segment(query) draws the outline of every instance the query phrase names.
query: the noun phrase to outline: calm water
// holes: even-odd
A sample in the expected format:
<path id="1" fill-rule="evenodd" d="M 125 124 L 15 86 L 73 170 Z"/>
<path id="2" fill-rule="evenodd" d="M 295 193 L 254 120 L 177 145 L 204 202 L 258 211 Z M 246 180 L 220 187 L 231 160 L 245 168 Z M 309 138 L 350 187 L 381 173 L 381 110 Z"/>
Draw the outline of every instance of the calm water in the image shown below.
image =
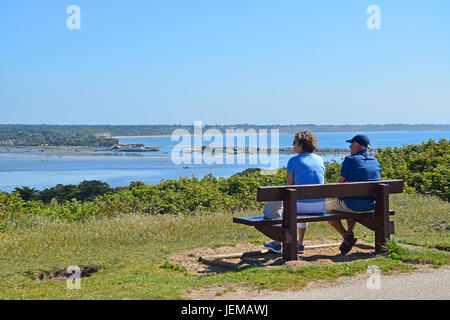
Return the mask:
<path id="1" fill-rule="evenodd" d="M 133 156 L 128 153 L 124 154 L 106 155 L 111 152 L 96 152 L 94 156 L 79 156 L 69 155 L 56 151 L 46 155 L 39 154 L 38 150 L 25 153 L 11 152 L 0 152 L 0 190 L 11 191 L 16 187 L 25 186 L 41 189 L 59 184 L 77 184 L 84 180 L 100 180 L 106 182 L 114 187 L 128 185 L 132 181 L 141 181 L 147 183 L 157 183 L 162 179 L 177 179 L 182 176 L 192 176 L 201 177 L 209 173 L 219 176 L 228 177 L 247 168 L 256 167 L 267 168 L 276 161 L 269 164 L 264 164 L 260 161 L 256 164 L 250 163 L 249 155 L 242 155 L 242 163 L 238 163 L 237 157 L 233 155 L 233 164 L 207 164 L 203 162 L 199 164 L 174 164 L 170 157 L 173 146 L 179 143 L 179 141 L 171 141 L 171 137 L 149 137 L 145 138 L 122 138 L 119 142 L 128 143 L 142 143 L 147 146 L 160 146 L 160 151 L 156 153 L 137 153 Z M 372 148 L 383 148 L 389 146 L 401 146 L 405 144 L 417 144 L 429 139 L 450 138 L 450 131 L 436 131 L 434 132 L 374 132 L 366 133 L 371 140 Z M 344 141 L 353 137 L 357 133 L 318 133 L 319 147 L 326 148 L 348 148 L 348 144 Z M 279 147 L 292 147 L 292 135 L 284 134 L 279 136 Z M 285 167 L 289 158 L 294 155 L 280 154 L 277 163 L 279 167 Z M 323 155 L 325 161 L 341 161 L 345 155 Z M 202 141 L 206 145 L 212 141 Z M 268 142 L 269 146 L 271 140 L 269 136 Z"/>

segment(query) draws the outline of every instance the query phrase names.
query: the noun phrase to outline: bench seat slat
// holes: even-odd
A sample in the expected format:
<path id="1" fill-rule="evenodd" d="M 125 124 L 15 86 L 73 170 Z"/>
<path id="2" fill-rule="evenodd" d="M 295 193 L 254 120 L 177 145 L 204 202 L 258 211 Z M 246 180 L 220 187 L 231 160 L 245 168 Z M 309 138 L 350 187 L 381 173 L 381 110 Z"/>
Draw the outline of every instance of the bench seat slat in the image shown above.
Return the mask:
<path id="1" fill-rule="evenodd" d="M 374 216 L 374 212 L 364 213 L 353 213 L 331 212 L 323 212 L 323 213 L 303 215 L 297 215 L 297 222 L 312 222 L 334 220 L 338 220 L 350 218 L 357 218 L 362 216 L 367 217 Z M 236 217 L 233 218 L 233 222 L 251 226 L 264 225 L 273 225 L 282 224 L 282 219 L 266 219 L 261 214 L 256 216 Z M 388 210 L 390 215 L 394 215 L 396 211 L 392 210 Z"/>

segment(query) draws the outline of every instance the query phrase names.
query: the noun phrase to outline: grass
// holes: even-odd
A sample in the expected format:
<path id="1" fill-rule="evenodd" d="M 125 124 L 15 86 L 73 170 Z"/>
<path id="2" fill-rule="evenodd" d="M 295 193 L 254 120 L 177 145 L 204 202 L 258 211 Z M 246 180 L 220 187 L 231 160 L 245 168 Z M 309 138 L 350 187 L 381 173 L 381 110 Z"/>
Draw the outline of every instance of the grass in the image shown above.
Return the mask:
<path id="1" fill-rule="evenodd" d="M 383 273 L 412 270 L 425 263 L 438 267 L 449 264 L 449 220 L 450 204 L 433 197 L 407 194 L 391 197 L 391 207 L 397 211 L 394 217 L 396 229 L 396 240 L 389 242 L 385 256 L 339 264 L 301 267 L 296 269 L 284 267 L 270 269 L 252 268 L 243 268 L 233 272 L 200 276 L 188 274 L 183 267 L 168 262 L 168 256 L 173 252 L 201 247 L 218 247 L 244 241 L 262 243 L 266 238 L 253 228 L 232 223 L 232 213 L 203 214 L 188 216 L 170 216 L 126 215 L 115 219 L 91 220 L 84 222 L 54 222 L 36 217 L 30 217 L 20 225 L 0 230 L 0 299 L 120 299 L 124 298 L 147 299 L 182 299 L 185 291 L 206 286 L 231 285 L 231 292 L 234 284 L 244 284 L 259 288 L 281 290 L 302 288 L 310 282 L 319 280 L 332 281 L 342 276 L 352 276 L 366 271 L 368 265 L 378 265 Z M 81 279 L 81 290 L 67 290 L 65 282 L 47 281 L 38 283 L 34 276 L 36 272 L 47 273 L 65 269 L 71 265 L 85 266 L 98 265 L 100 270 L 90 277 Z M 326 222 L 310 223 L 305 239 L 339 239 L 338 234 Z M 373 242 L 373 233 L 359 225 L 355 231 L 359 238 Z M 408 250 L 401 243 L 425 246 L 420 250 Z M 255 215 L 260 213 L 251 211 L 233 215 Z M 39 226 L 32 222 L 38 219 L 46 225 Z"/>

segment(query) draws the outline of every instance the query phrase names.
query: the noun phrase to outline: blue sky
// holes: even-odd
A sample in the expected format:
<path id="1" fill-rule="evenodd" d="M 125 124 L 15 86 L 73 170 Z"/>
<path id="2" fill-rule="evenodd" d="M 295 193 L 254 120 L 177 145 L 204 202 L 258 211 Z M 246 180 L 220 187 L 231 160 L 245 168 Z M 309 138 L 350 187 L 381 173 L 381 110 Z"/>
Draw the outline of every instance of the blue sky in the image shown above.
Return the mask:
<path id="1" fill-rule="evenodd" d="M 450 1 L 352 0 L 341 1 L 261 0 L 159 0 L 137 1 L 50 0 L 32 1 L 17 0 L 0 2 L 0 123 L 95 124 L 191 124 L 196 120 L 209 124 L 233 124 L 237 123 L 280 124 L 308 123 L 323 124 L 450 123 Z M 67 7 L 74 4 L 81 8 L 81 30 L 70 30 L 66 27 Z M 381 30 L 369 30 L 365 24 L 370 15 L 365 12 L 369 5 L 377 5 L 381 10 Z"/>

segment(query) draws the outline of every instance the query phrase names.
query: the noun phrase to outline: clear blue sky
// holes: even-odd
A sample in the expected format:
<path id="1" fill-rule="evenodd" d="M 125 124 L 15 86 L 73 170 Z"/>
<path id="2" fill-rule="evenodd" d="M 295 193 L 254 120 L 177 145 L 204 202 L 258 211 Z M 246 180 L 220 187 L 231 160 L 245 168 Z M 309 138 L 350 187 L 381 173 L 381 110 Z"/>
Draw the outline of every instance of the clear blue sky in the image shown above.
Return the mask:
<path id="1" fill-rule="evenodd" d="M 0 1 L 0 123 L 95 124 L 192 124 L 195 119 L 207 124 L 232 124 L 237 123 L 282 124 L 305 123 L 323 124 L 450 123 L 450 1 L 382 0 L 309 1 L 295 0 L 151 0 L 145 1 L 57 0 Z M 67 7 L 73 3 L 81 8 L 81 30 L 70 30 L 66 27 Z M 368 6 L 374 4 L 381 8 L 381 30 L 369 30 L 366 26 Z"/>

